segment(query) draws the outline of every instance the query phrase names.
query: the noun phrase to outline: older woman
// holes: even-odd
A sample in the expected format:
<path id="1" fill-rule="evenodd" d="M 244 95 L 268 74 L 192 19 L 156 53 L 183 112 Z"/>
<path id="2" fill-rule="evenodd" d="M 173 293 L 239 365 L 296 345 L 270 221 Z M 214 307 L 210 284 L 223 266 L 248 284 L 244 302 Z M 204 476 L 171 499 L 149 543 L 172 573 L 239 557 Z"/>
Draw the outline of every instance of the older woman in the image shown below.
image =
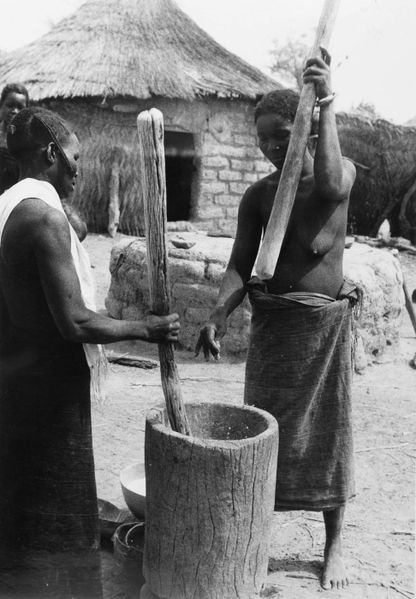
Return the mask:
<path id="1" fill-rule="evenodd" d="M 21 111 L 9 126 L 7 138 L 9 150 L 20 166 L 20 180 L 0 197 L 0 567 L 5 575 L 0 580 L 0 596 L 12 596 L 7 581 L 20 584 L 24 577 L 15 573 L 14 566 L 28 575 L 33 588 L 27 596 L 41 597 L 46 591 L 55 597 L 77 596 L 69 556 L 83 555 L 82 563 L 98 546 L 98 518 L 90 417 L 90 378 L 97 389 L 100 357 L 98 344 L 131 339 L 161 342 L 176 341 L 179 329 L 178 315 L 174 314 L 163 317 L 150 316 L 140 321 L 118 321 L 95 312 L 88 259 L 62 208 L 60 197 L 68 198 L 75 188 L 80 147 L 77 137 L 58 115 L 40 108 L 29 108 Z M 97 596 L 90 589 L 79 596 Z M 79 579 L 81 564 L 78 560 L 75 570 Z"/>

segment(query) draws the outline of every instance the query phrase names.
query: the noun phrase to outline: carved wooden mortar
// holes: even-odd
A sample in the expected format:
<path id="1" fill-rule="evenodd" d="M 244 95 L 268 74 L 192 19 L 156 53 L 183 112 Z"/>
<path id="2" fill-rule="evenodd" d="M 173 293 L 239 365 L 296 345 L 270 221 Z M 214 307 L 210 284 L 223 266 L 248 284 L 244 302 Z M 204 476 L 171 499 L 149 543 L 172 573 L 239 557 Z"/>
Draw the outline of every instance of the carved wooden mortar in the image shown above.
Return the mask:
<path id="1" fill-rule="evenodd" d="M 276 420 L 268 413 L 253 407 L 220 403 L 187 403 L 186 408 L 192 433 L 191 437 L 174 432 L 169 426 L 166 411 L 162 408 L 152 410 L 147 418 L 145 447 L 147 512 L 143 571 L 146 583 L 141 592 L 140 599 L 252 599 L 258 596 L 267 575 L 268 557 L 268 538 L 274 505 L 278 446 L 278 426 Z"/>

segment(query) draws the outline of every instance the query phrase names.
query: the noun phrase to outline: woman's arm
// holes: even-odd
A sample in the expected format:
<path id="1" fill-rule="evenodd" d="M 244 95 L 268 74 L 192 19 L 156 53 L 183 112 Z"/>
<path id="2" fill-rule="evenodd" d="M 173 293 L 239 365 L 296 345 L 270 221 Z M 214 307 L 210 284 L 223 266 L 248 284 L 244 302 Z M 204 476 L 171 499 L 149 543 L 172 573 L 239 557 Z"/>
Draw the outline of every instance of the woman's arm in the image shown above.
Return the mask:
<path id="1" fill-rule="evenodd" d="M 303 79 L 305 83 L 314 83 L 318 101 L 323 100 L 320 109 L 318 137 L 314 159 L 314 174 L 316 190 L 320 197 L 333 201 L 343 201 L 348 199 L 355 177 L 355 168 L 353 164 L 342 157 L 339 141 L 334 107 L 330 68 L 330 57 L 327 51 L 322 48 L 322 57 L 314 57 L 307 61 Z"/>
<path id="2" fill-rule="evenodd" d="M 87 309 L 82 299 L 80 285 L 71 254 L 70 230 L 65 215 L 37 201 L 36 206 L 36 216 L 32 221 L 30 230 L 33 250 L 35 255 L 43 288 L 47 302 L 59 331 L 65 339 L 76 342 L 99 343 L 109 343 L 121 340 L 140 339 L 151 342 L 177 341 L 180 326 L 177 314 L 162 317 L 150 316 L 138 321 L 115 320 Z"/>
<path id="3" fill-rule="evenodd" d="M 260 200 L 258 196 L 258 187 L 252 187 L 246 192 L 241 201 L 239 209 L 237 231 L 229 262 L 223 277 L 215 307 L 208 321 L 201 330 L 195 350 L 197 356 L 201 348 L 207 361 L 211 354 L 218 360 L 220 346 L 219 341 L 226 332 L 227 326 L 226 322 L 227 318 L 238 306 L 242 301 L 246 293 L 245 285 L 251 274 L 261 238 L 262 227 L 259 208 Z"/>

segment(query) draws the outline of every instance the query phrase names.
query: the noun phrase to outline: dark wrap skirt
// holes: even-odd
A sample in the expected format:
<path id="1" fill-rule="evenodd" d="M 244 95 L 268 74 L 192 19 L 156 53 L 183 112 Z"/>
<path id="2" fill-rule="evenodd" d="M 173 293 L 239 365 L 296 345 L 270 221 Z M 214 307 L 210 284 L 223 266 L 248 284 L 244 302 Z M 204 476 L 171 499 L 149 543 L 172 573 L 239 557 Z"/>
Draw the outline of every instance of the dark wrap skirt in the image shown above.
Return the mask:
<path id="1" fill-rule="evenodd" d="M 45 339 L 26 339 L 23 331 L 13 330 L 6 351 L 3 346 L 0 364 L 0 596 L 15 597 L 99 597 L 100 593 L 91 582 L 95 576 L 99 578 L 97 555 L 99 544 L 99 526 L 92 442 L 90 402 L 90 376 L 82 345 L 66 342 L 58 337 Z M 85 567 L 84 583 L 81 570 Z M 88 592 L 84 586 L 88 578 Z"/>
<path id="2" fill-rule="evenodd" d="M 352 306 L 357 297 L 353 286 L 344 284 L 337 300 L 318 294 L 293 293 L 281 295 L 269 294 L 259 279 L 253 279 L 248 286 L 252 312 L 251 335 L 246 368 L 245 403 L 267 410 L 277 419 L 279 426 L 279 445 L 275 510 L 328 510 L 344 505 L 354 494 L 352 426 L 351 415 L 351 390 L 352 368 L 351 356 Z"/>

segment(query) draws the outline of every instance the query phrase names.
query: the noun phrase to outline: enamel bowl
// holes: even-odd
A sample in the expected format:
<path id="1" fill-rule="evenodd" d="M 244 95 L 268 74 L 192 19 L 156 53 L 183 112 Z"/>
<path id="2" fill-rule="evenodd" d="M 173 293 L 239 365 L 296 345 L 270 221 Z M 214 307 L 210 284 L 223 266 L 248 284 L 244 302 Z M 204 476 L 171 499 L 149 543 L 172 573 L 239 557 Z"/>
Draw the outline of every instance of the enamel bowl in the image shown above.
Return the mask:
<path id="1" fill-rule="evenodd" d="M 120 481 L 125 502 L 132 513 L 135 516 L 139 519 L 144 519 L 145 515 L 146 499 L 146 490 L 145 467 L 143 463 L 136 463 L 130 465 L 123 469 L 120 475 Z"/>

